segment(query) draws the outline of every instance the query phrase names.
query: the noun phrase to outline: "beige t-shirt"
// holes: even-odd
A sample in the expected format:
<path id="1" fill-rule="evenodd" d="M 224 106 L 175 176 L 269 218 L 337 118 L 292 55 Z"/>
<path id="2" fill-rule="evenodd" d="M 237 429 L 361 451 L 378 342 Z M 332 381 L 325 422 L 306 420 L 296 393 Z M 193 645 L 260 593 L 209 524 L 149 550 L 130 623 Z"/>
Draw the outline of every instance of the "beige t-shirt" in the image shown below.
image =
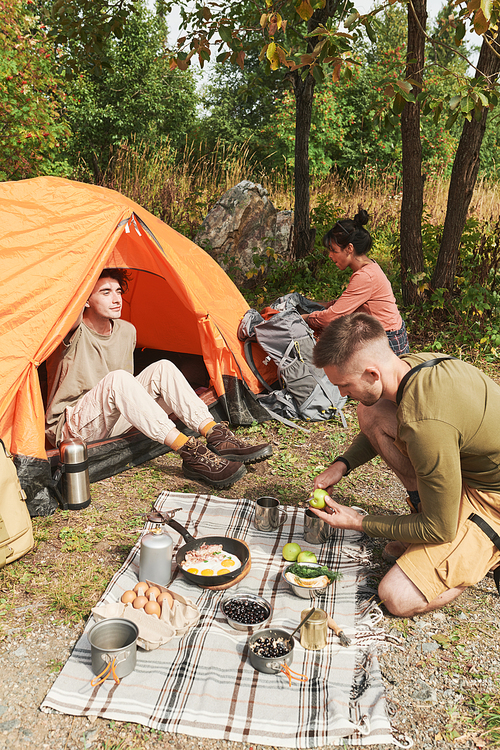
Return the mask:
<path id="1" fill-rule="evenodd" d="M 48 407 L 46 413 L 46 434 L 52 445 L 57 445 L 65 422 L 65 409 L 75 404 L 81 397 L 95 386 L 110 372 L 117 370 L 124 370 L 133 374 L 133 354 L 136 343 L 136 331 L 134 326 L 127 321 L 117 320 L 113 322 L 112 335 L 102 335 L 93 331 L 82 322 L 74 332 L 68 344 L 63 342 L 47 361 L 49 388 Z"/>

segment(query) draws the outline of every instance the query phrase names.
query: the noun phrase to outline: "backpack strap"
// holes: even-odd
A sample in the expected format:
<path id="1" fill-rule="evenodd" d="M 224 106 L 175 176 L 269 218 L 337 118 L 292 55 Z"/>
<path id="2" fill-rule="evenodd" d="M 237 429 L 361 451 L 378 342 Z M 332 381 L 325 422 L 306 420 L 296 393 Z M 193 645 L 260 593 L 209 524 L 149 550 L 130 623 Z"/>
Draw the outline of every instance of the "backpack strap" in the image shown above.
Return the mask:
<path id="1" fill-rule="evenodd" d="M 260 406 L 266 410 L 272 419 L 274 419 L 292 428 L 296 429 L 305 433 L 309 435 L 311 431 L 303 427 L 273 411 L 264 404 L 260 402 Z M 257 395 L 257 399 L 259 398 Z"/>
<path id="2" fill-rule="evenodd" d="M 423 368 L 435 366 L 443 361 L 448 360 L 456 359 L 457 358 L 447 355 L 439 358 L 434 358 L 421 363 L 408 371 L 402 379 L 399 385 L 396 396 L 396 402 L 398 407 L 402 399 L 404 389 L 409 379 L 418 371 Z"/>
<path id="3" fill-rule="evenodd" d="M 472 512 L 467 519 L 470 520 L 476 524 L 490 539 L 500 552 L 500 537 L 488 523 L 480 516 Z M 496 567 L 493 573 L 494 580 L 499 594 L 500 594 L 500 567 Z"/>
<path id="4" fill-rule="evenodd" d="M 259 381 L 266 389 L 267 391 L 272 392 L 273 390 L 271 386 L 267 383 L 261 374 L 256 367 L 251 346 L 253 339 L 247 339 L 244 343 L 244 353 L 246 361 L 249 367 L 255 376 Z"/>

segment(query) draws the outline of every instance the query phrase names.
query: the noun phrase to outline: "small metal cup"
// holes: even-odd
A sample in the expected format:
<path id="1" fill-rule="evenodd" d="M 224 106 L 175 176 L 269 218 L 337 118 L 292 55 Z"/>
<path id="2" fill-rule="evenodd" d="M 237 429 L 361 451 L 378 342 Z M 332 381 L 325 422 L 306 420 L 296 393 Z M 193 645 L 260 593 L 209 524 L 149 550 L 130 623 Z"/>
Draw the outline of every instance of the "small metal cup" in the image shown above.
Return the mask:
<path id="1" fill-rule="evenodd" d="M 285 509 L 281 507 L 279 502 L 276 498 L 270 497 L 262 497 L 257 499 L 255 507 L 255 518 L 254 520 L 255 526 L 259 531 L 268 532 L 275 531 L 283 525 L 287 517 L 287 513 Z"/>
<path id="2" fill-rule="evenodd" d="M 327 644 L 327 616 L 326 612 L 320 609 L 316 609 L 308 620 L 302 625 L 300 635 L 300 643 L 305 649 L 312 650 L 322 650 Z M 305 617 L 310 610 L 303 610 L 301 613 L 301 619 Z"/>
<path id="3" fill-rule="evenodd" d="M 336 529 L 333 528 L 322 519 L 317 516 L 309 507 L 305 512 L 304 519 L 304 539 L 310 544 L 322 544 L 330 538 L 335 535 Z"/>

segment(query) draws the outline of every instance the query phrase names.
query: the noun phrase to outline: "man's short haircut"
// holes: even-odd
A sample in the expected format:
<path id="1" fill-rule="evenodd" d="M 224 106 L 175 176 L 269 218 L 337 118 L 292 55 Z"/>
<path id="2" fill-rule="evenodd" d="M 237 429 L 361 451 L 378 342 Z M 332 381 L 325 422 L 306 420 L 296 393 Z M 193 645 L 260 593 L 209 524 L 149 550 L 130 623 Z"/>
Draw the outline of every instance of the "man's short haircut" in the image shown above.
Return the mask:
<path id="1" fill-rule="evenodd" d="M 104 268 L 99 277 L 100 278 L 108 277 L 112 278 L 119 283 L 123 293 L 127 292 L 129 285 L 130 277 L 126 269 L 114 268 Z"/>
<path id="2" fill-rule="evenodd" d="M 326 326 L 313 350 L 313 362 L 316 367 L 334 366 L 343 368 L 352 357 L 362 348 L 366 345 L 379 340 L 390 348 L 385 330 L 379 320 L 365 313 L 359 312 L 343 316 L 334 320 Z"/>

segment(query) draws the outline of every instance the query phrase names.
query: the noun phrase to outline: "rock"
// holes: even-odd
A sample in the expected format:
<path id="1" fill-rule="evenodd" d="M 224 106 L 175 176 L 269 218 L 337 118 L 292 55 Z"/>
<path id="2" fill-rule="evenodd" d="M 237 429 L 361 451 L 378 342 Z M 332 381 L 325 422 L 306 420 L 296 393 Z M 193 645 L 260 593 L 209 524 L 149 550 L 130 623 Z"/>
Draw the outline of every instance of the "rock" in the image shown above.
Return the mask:
<path id="1" fill-rule="evenodd" d="M 432 652 L 438 649 L 439 649 L 439 644 L 435 642 L 425 642 L 421 644 L 421 649 L 423 653 L 427 653 Z"/>
<path id="2" fill-rule="evenodd" d="M 446 615 L 442 612 L 436 612 L 432 614 L 433 619 L 440 621 L 442 621 L 441 622 L 446 620 Z"/>
<path id="3" fill-rule="evenodd" d="M 249 284 L 246 273 L 256 269 L 254 255 L 259 255 L 263 264 L 267 266 L 266 249 L 271 248 L 282 257 L 287 257 L 293 220 L 293 211 L 277 211 L 269 199 L 267 191 L 261 185 L 246 181 L 242 181 L 223 195 L 206 216 L 194 241 L 208 252 L 232 277 L 238 285 L 254 285 L 257 277 Z"/>
<path id="4" fill-rule="evenodd" d="M 0 732 L 5 731 L 10 731 L 20 726 L 20 721 L 17 719 L 14 719 L 0 723 Z"/>
<path id="5" fill-rule="evenodd" d="M 411 695 L 412 699 L 422 702 L 429 703 L 433 703 L 437 702 L 437 695 L 436 690 L 421 680 L 416 680 L 417 688 Z"/>

